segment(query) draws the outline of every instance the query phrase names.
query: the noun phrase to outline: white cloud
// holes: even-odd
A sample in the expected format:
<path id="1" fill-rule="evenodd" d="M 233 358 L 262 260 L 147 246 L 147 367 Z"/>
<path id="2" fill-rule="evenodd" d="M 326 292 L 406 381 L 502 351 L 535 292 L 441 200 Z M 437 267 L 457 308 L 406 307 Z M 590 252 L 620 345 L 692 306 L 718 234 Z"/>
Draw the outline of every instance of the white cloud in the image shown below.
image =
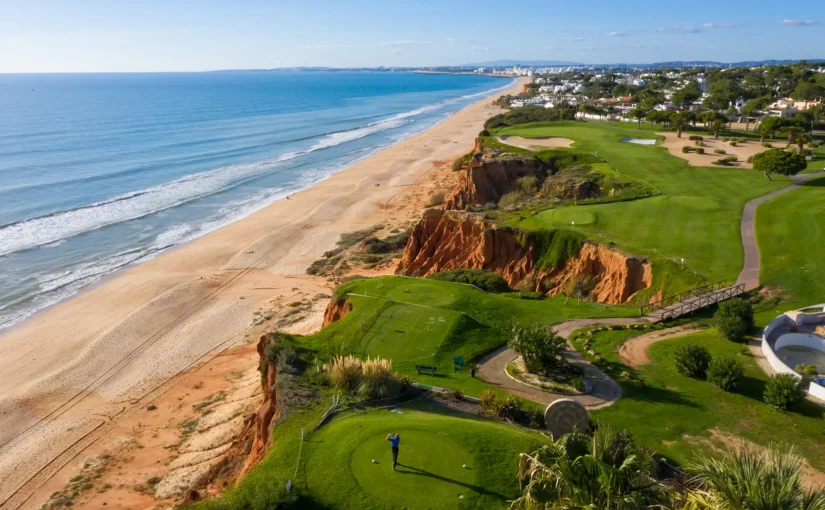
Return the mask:
<path id="1" fill-rule="evenodd" d="M 815 21 L 809 20 L 796 20 L 786 19 L 780 22 L 786 26 L 800 27 L 809 26 L 815 26 L 821 23 Z"/>
<path id="2" fill-rule="evenodd" d="M 417 46 L 430 44 L 425 41 L 403 40 L 397 40 L 393 41 L 385 42 L 381 43 L 382 46 Z"/>
<path id="3" fill-rule="evenodd" d="M 586 38 L 582 37 L 569 37 L 565 39 L 565 40 L 573 42 L 582 42 L 586 41 Z"/>
<path id="4" fill-rule="evenodd" d="M 311 45 L 307 46 L 307 49 L 325 49 L 346 48 L 351 48 L 355 45 L 351 44 L 342 44 L 319 44 Z"/>
<path id="5" fill-rule="evenodd" d="M 654 31 L 660 33 L 699 33 L 704 32 L 702 28 L 690 26 L 675 26 L 668 28 L 659 28 Z"/>
<path id="6" fill-rule="evenodd" d="M 731 22 L 729 23 L 705 23 L 701 26 L 708 29 L 721 29 L 736 28 L 745 27 L 749 25 L 744 22 Z"/>
<path id="7" fill-rule="evenodd" d="M 623 37 L 629 35 L 625 32 L 617 31 L 612 31 L 604 34 L 605 36 L 616 37 Z"/>

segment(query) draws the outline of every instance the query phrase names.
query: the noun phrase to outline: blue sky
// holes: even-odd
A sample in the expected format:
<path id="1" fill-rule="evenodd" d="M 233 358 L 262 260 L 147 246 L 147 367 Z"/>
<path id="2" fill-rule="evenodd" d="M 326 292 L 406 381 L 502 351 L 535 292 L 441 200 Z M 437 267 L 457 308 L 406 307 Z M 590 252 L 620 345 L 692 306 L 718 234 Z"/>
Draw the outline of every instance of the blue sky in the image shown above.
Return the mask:
<path id="1" fill-rule="evenodd" d="M 221 1 L 123 0 L 0 0 L 0 72 L 75 72 L 178 71 L 305 66 L 332 66 L 336 67 L 453 65 L 497 59 L 568 60 L 589 63 L 629 62 L 638 63 L 673 60 L 712 60 L 725 61 L 804 58 L 825 58 L 825 1 L 811 0 L 790 3 L 761 0 L 729 0 L 673 2 L 667 0 L 583 1 L 578 2 L 550 0 L 509 2 L 480 0 L 409 1 L 247 0 Z"/>

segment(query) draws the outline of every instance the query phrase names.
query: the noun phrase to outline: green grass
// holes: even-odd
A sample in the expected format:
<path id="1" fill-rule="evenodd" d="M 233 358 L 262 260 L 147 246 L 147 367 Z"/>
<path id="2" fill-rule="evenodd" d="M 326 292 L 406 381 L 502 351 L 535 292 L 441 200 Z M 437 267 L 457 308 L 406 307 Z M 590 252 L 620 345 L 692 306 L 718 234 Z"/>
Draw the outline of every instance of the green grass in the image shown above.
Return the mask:
<path id="1" fill-rule="evenodd" d="M 783 302 L 780 309 L 767 311 L 757 315 L 760 325 L 784 311 L 825 302 L 825 263 L 822 258 L 822 250 L 825 245 L 825 224 L 822 219 L 825 212 L 825 179 L 815 179 L 804 186 L 774 198 L 758 207 L 756 215 L 757 239 L 759 244 L 761 260 L 760 283 L 765 286 L 781 287 L 786 295 L 787 302 Z"/>
<path id="2" fill-rule="evenodd" d="M 525 325 L 536 322 L 554 324 L 577 317 L 629 317 L 639 314 L 636 308 L 575 301 L 563 298 L 519 299 L 517 293 L 507 294 L 486 293 L 471 286 L 449 282 L 386 276 L 379 279 L 356 280 L 337 289 L 339 295 L 350 293 L 349 298 L 353 305 L 353 311 L 340 321 L 332 324 L 315 335 L 296 338 L 298 343 L 314 350 L 322 360 L 338 353 L 353 354 L 360 357 L 378 356 L 392 360 L 394 369 L 422 383 L 460 390 L 473 396 L 490 387 L 485 382 L 469 376 L 469 365 L 461 373 L 453 371 L 453 358 L 461 355 L 467 364 L 508 341 L 504 329 L 512 320 Z M 418 375 L 414 365 L 438 366 L 437 375 Z"/>
<path id="3" fill-rule="evenodd" d="M 825 424 L 822 419 L 823 409 L 807 401 L 791 412 L 777 412 L 761 400 L 767 378 L 743 344 L 726 341 L 714 328 L 685 336 L 655 343 L 647 351 L 653 362 L 634 371 L 620 363 L 615 350 L 621 343 L 637 333 L 624 330 L 596 333 L 593 344 L 594 349 L 613 365 L 612 375 L 626 369 L 632 373 L 631 380 L 616 377 L 623 389 L 622 398 L 611 406 L 591 413 L 592 418 L 615 427 L 629 430 L 640 443 L 653 447 L 660 453 L 679 463 L 690 461 L 697 452 L 703 450 L 712 453 L 712 446 L 721 447 L 712 439 L 711 430 L 715 429 L 763 445 L 773 442 L 796 444 L 812 465 L 819 469 L 825 468 Z M 732 356 L 741 362 L 745 369 L 743 384 L 734 393 L 726 393 L 705 382 L 681 376 L 673 367 L 674 351 L 684 342 L 694 342 L 707 348 L 713 356 Z M 636 387 L 635 381 L 643 381 L 643 387 Z"/>
<path id="4" fill-rule="evenodd" d="M 643 146 L 622 142 L 620 138 L 638 136 L 636 127 L 599 123 L 570 122 L 518 126 L 502 129 L 496 135 L 516 135 L 524 137 L 563 136 L 575 140 L 576 151 L 595 153 L 619 172 L 659 190 L 662 194 L 654 197 L 618 203 L 570 206 L 544 211 L 526 218 L 512 220 L 512 224 L 524 229 L 535 230 L 563 227 L 571 228 L 572 215 L 586 215 L 583 223 L 576 223 L 576 229 L 595 241 L 612 242 L 629 252 L 656 260 L 665 257 L 676 259 L 709 280 L 735 279 L 742 267 L 743 256 L 739 230 L 742 210 L 746 201 L 789 184 L 785 177 L 768 181 L 759 173 L 751 170 L 732 168 L 692 167 L 685 161 L 669 154 L 665 148 L 658 146 Z M 573 209 L 575 213 L 562 212 Z"/>
<path id="5" fill-rule="evenodd" d="M 536 433 L 421 402 L 416 402 L 391 410 L 376 410 L 360 414 L 343 413 L 316 431 L 311 432 L 324 408 L 318 405 L 294 413 L 275 427 L 272 448 L 264 461 L 245 477 L 238 488 L 229 490 L 220 501 L 225 507 L 212 502 L 202 504 L 200 508 L 275 508 L 268 499 L 291 479 L 300 496 L 298 508 L 352 509 L 501 508 L 518 494 L 517 472 L 518 453 L 534 450 L 547 439 Z M 391 450 L 385 438 L 390 431 L 401 434 L 398 471 L 391 469 Z M 308 435 L 302 446 L 300 440 L 302 427 Z"/>

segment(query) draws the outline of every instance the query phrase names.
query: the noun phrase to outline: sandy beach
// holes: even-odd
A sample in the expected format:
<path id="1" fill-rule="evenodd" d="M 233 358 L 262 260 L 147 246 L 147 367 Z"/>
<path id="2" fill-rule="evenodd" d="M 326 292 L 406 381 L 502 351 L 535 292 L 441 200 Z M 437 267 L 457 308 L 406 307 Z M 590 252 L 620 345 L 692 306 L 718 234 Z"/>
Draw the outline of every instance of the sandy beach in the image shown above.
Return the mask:
<path id="1" fill-rule="evenodd" d="M 386 227 L 408 225 L 418 218 L 432 188 L 452 178 L 449 163 L 469 149 L 486 119 L 500 111 L 490 102 L 501 94 L 519 92 L 524 84 L 520 82 L 507 91 L 497 93 L 462 110 L 432 128 L 385 149 L 327 179 L 232 224 L 138 266 L 127 268 L 71 299 L 37 315 L 0 337 L 3 351 L 0 368 L 0 508 L 34 508 L 43 503 L 41 487 L 62 483 L 55 474 L 83 457 L 83 452 L 115 430 L 118 422 L 170 387 L 177 375 L 205 363 L 227 349 L 244 344 L 257 312 L 285 307 L 293 295 L 313 295 L 330 284 L 304 274 L 307 266 L 333 247 L 342 233 L 380 224 Z"/>

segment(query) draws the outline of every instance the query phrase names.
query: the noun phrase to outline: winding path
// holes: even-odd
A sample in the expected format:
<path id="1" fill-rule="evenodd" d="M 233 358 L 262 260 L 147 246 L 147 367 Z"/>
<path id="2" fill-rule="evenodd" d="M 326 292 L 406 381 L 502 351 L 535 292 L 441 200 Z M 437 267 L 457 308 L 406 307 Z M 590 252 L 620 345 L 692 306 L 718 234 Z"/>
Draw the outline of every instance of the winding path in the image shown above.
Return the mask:
<path id="1" fill-rule="evenodd" d="M 761 203 L 797 188 L 809 180 L 825 175 L 824 171 L 815 173 L 791 176 L 792 184 L 749 201 L 745 206 L 741 222 L 741 235 L 744 252 L 744 263 L 736 284 L 744 283 L 746 291 L 759 286 L 760 254 L 756 238 L 755 221 L 756 209 Z M 545 405 L 571 396 L 538 389 L 510 378 L 505 371 L 506 364 L 518 355 L 506 345 L 484 357 L 479 363 L 478 376 L 490 384 L 523 398 Z M 563 355 L 567 360 L 583 369 L 587 378 L 594 383 L 591 394 L 574 396 L 589 411 L 608 406 L 620 398 L 622 393 L 621 386 L 605 374 L 576 351 L 568 339 L 568 348 Z M 672 329 L 644 334 L 625 342 L 618 351 L 623 363 L 635 368 L 650 361 L 646 351 L 655 342 L 677 337 L 696 329 L 689 326 L 682 326 Z M 573 319 L 554 326 L 556 332 L 567 339 L 574 330 L 591 326 L 648 323 L 648 318 Z"/>

